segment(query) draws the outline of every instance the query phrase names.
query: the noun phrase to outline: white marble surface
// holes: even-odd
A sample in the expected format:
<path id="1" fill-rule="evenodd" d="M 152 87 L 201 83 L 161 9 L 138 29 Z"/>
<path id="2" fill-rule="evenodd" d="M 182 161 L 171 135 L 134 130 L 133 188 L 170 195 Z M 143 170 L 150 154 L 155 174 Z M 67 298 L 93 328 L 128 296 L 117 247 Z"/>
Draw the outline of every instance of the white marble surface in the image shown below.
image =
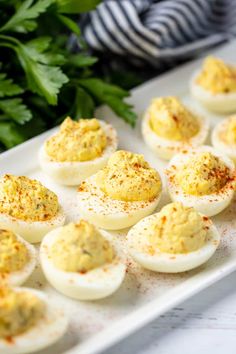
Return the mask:
<path id="1" fill-rule="evenodd" d="M 161 354 L 203 354 L 207 353 L 222 354 L 236 354 L 236 272 L 227 277 L 178 306 L 142 329 L 103 353 L 104 354 L 152 354 L 156 353 Z"/>

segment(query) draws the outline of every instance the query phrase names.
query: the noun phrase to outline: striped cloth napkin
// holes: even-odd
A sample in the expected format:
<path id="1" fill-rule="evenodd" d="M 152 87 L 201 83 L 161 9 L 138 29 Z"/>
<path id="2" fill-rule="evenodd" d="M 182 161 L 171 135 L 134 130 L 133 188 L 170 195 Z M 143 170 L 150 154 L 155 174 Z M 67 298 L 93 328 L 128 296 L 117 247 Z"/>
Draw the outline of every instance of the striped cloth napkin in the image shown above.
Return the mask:
<path id="1" fill-rule="evenodd" d="M 96 51 L 108 52 L 124 57 L 138 65 L 150 64 L 156 68 L 162 67 L 162 65 L 184 60 L 197 55 L 204 50 L 230 39 L 236 35 L 236 0 L 166 0 L 162 1 L 154 0 L 106 0 L 98 6 L 96 10 L 83 16 L 80 24 L 84 37 L 90 48 Z"/>

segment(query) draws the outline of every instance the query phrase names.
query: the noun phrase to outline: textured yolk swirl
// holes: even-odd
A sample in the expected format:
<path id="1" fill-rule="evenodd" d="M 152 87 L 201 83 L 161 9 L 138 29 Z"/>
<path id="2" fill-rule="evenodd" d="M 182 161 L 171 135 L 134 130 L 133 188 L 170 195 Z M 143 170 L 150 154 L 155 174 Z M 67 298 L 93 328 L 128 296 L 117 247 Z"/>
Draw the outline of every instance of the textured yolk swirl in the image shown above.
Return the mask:
<path id="1" fill-rule="evenodd" d="M 201 86 L 208 91 L 214 94 L 226 93 L 235 92 L 236 90 L 236 68 L 232 66 L 226 64 L 221 60 L 210 56 L 205 59 L 202 70 L 196 79 L 196 83 Z"/>
<path id="2" fill-rule="evenodd" d="M 26 247 L 23 243 L 19 242 L 17 238 L 13 232 L 6 230 L 0 229 L 0 273 L 8 273 L 21 270 L 27 263 L 29 259 L 29 255 L 28 251 Z"/>
<path id="3" fill-rule="evenodd" d="M 106 135 L 97 119 L 82 119 L 78 121 L 74 121 L 68 117 L 63 122 L 60 127 L 60 131 L 45 142 L 45 149 L 47 153 L 53 161 L 62 162 L 79 162 L 93 160 L 101 156 L 107 144 L 107 139 Z"/>
<path id="4" fill-rule="evenodd" d="M 176 175 L 176 179 L 178 183 L 186 194 L 195 195 L 201 196 L 219 192 L 221 188 L 223 188 L 229 179 L 229 168 L 217 157 L 213 155 L 209 152 L 204 152 L 198 154 L 180 168 Z"/>
<path id="5" fill-rule="evenodd" d="M 8 174 L 9 175 L 4 175 L 0 181 L 0 212 L 16 218 L 22 220 L 31 222 L 36 221 L 45 221 L 55 217 L 59 209 L 58 198 L 54 193 L 42 185 L 39 181 L 33 180 L 24 176 L 15 176 Z"/>
<path id="6" fill-rule="evenodd" d="M 149 123 L 152 130 L 159 136 L 165 138 L 169 140 L 180 141 L 184 141 L 188 140 L 194 136 L 199 132 L 199 123 L 196 117 L 175 97 L 164 97 L 162 98 L 154 99 L 151 104 L 148 111 L 149 115 Z"/>
<path id="7" fill-rule="evenodd" d="M 60 234 L 57 240 L 53 245 L 50 252 L 51 257 L 53 262 L 56 267 L 64 271 L 71 272 L 85 272 L 101 266 L 112 261 L 114 257 L 114 253 L 113 249 L 109 243 L 99 232 L 93 225 L 83 220 L 78 223 L 71 223 L 61 228 Z"/>
<path id="8" fill-rule="evenodd" d="M 232 116 L 229 121 L 224 132 L 223 131 L 222 138 L 223 140 L 230 145 L 235 145 L 236 143 L 236 116 Z"/>
<path id="9" fill-rule="evenodd" d="M 152 226 L 150 235 L 149 236 L 150 245 L 155 248 L 163 252 L 176 254 L 181 253 L 187 253 L 195 251 L 203 247 L 205 243 L 207 231 L 202 218 L 193 208 L 186 207 L 179 203 L 171 203 L 162 208 L 160 212 L 156 214 L 156 218 Z"/>
<path id="10" fill-rule="evenodd" d="M 45 306 L 39 298 L 32 294 L 27 292 L 17 292 L 9 288 L 1 287 L 0 290 L 0 338 L 15 336 L 25 332 L 37 323 L 36 322 L 42 318 L 45 310 Z"/>
<path id="11" fill-rule="evenodd" d="M 159 174 L 145 161 L 143 156 L 141 155 L 121 150 L 114 153 L 109 160 L 107 166 L 102 170 L 98 172 L 97 179 L 98 184 L 104 193 L 113 199 L 132 202 L 135 201 L 148 201 L 157 197 L 161 189 L 161 182 Z"/>

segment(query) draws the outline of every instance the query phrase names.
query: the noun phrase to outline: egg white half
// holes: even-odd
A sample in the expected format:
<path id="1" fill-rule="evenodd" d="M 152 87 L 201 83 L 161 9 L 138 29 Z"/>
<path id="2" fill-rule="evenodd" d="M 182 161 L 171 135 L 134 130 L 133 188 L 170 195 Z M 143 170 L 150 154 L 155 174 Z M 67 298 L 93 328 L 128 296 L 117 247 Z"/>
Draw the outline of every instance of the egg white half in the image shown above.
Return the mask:
<path id="1" fill-rule="evenodd" d="M 207 232 L 207 237 L 205 245 L 201 248 L 199 250 L 183 254 L 178 254 L 166 253 L 152 247 L 152 252 L 149 251 L 151 245 L 147 236 L 148 230 L 155 221 L 156 219 L 155 214 L 145 218 L 131 228 L 127 235 L 128 247 L 129 252 L 133 259 L 143 267 L 150 270 L 159 272 L 170 273 L 177 273 L 187 271 L 195 268 L 203 264 L 210 259 L 215 252 L 220 242 L 220 236 L 216 228 L 209 220 L 206 222 L 209 228 Z"/>
<path id="2" fill-rule="evenodd" d="M 9 285 L 12 286 L 19 286 L 23 284 L 29 277 L 33 272 L 35 268 L 36 264 L 37 254 L 35 249 L 33 245 L 32 245 L 26 241 L 21 237 L 19 235 L 15 235 L 20 243 L 25 245 L 29 255 L 29 260 L 22 269 L 21 269 L 17 271 L 11 272 L 7 274 L 1 274 L 0 272 L 0 279 L 1 279 Z"/>
<path id="3" fill-rule="evenodd" d="M 44 172 L 48 175 L 56 182 L 63 185 L 78 185 L 81 181 L 95 173 L 106 165 L 109 158 L 117 149 L 118 140 L 116 130 L 109 124 L 101 120 L 99 120 L 101 127 L 105 133 L 107 137 L 107 144 L 101 156 L 94 159 L 95 160 L 72 162 L 59 162 L 53 161 L 51 157 L 47 153 L 44 144 L 39 151 L 39 162 L 41 167 Z"/>
<path id="4" fill-rule="evenodd" d="M 196 83 L 196 79 L 200 72 L 199 70 L 198 72 L 194 74 L 190 82 L 190 90 L 193 97 L 209 110 L 218 113 L 226 114 L 227 113 L 231 113 L 235 111 L 236 111 L 236 92 L 226 93 L 219 93 L 215 94 L 207 90 L 198 84 Z"/>
<path id="5" fill-rule="evenodd" d="M 11 341 L 4 339 L 0 338 L 0 352 L 3 354 L 22 354 L 31 353 L 47 347 L 56 342 L 66 331 L 68 323 L 67 319 L 61 310 L 55 305 L 53 300 L 48 299 L 48 297 L 43 293 L 39 291 L 33 289 L 27 288 L 13 288 L 18 292 L 24 292 L 26 291 L 32 293 L 40 298 L 46 305 L 46 311 L 44 317 L 41 319 L 32 327 L 25 332 L 12 338 Z"/>
<path id="6" fill-rule="evenodd" d="M 80 300 L 97 300 L 108 296 L 115 292 L 121 285 L 124 279 L 126 271 L 126 266 L 123 257 L 117 244 L 112 236 L 103 230 L 99 230 L 104 238 L 108 239 L 114 248 L 116 254 L 116 258 L 112 262 L 91 270 L 83 274 L 76 272 L 66 272 L 56 267 L 53 263 L 50 257 L 50 249 L 57 240 L 60 233 L 60 228 L 57 229 L 52 231 L 45 236 L 41 245 L 40 252 L 40 259 L 43 271 L 47 279 L 52 286 L 64 295 Z"/>
<path id="7" fill-rule="evenodd" d="M 65 222 L 65 214 L 61 207 L 58 213 L 55 217 L 45 221 L 26 221 L 12 217 L 12 216 L 2 213 L 0 213 L 0 228 L 7 229 L 12 231 L 17 234 L 21 235 L 25 240 L 31 243 L 37 243 L 41 241 L 44 235 L 53 229 L 57 227 L 62 226 Z"/>
<path id="8" fill-rule="evenodd" d="M 176 141 L 167 139 L 163 137 L 159 136 L 151 129 L 150 124 L 150 116 L 147 110 L 143 118 L 142 125 L 142 134 L 145 142 L 159 157 L 163 159 L 168 160 L 173 157 L 177 153 L 178 153 L 182 150 L 186 150 L 190 148 L 194 148 L 204 144 L 205 141 L 208 135 L 209 129 L 209 123 L 207 119 L 199 117 L 196 113 L 196 118 L 199 123 L 199 132 L 186 142 L 182 141 Z"/>
<path id="9" fill-rule="evenodd" d="M 232 176 L 234 172 L 234 163 L 227 157 L 223 155 L 217 150 L 209 146 L 203 146 L 196 149 L 192 150 L 187 153 L 181 153 L 174 156 L 171 160 L 168 166 L 166 171 L 167 181 L 168 190 L 172 201 L 180 202 L 186 206 L 193 207 L 199 212 L 207 216 L 211 216 L 215 215 L 219 213 L 227 207 L 230 203 L 233 197 L 234 193 L 234 189 L 230 180 L 222 189 L 222 190 L 217 193 L 202 196 L 198 196 L 187 194 L 183 191 L 181 187 L 176 181 L 175 176 L 178 170 L 181 166 L 189 161 L 200 152 L 207 151 L 211 152 L 215 156 L 219 157 L 230 170 Z"/>
<path id="10" fill-rule="evenodd" d="M 236 144 L 231 145 L 226 142 L 223 139 L 222 141 L 222 137 L 225 133 L 226 128 L 229 123 L 230 118 L 231 117 L 227 118 L 218 123 L 214 128 L 212 132 L 211 139 L 213 146 L 219 150 L 230 158 L 236 163 Z"/>
<path id="11" fill-rule="evenodd" d="M 133 225 L 142 218 L 152 213 L 156 208 L 159 202 L 161 195 L 161 191 L 159 194 L 153 201 L 139 201 L 129 202 L 113 199 L 106 195 L 99 187 L 96 182 L 97 175 L 95 174 L 84 181 L 82 185 L 82 190 L 79 188 L 77 195 L 78 207 L 79 213 L 81 217 L 99 227 L 110 230 L 117 230 L 129 227 Z"/>

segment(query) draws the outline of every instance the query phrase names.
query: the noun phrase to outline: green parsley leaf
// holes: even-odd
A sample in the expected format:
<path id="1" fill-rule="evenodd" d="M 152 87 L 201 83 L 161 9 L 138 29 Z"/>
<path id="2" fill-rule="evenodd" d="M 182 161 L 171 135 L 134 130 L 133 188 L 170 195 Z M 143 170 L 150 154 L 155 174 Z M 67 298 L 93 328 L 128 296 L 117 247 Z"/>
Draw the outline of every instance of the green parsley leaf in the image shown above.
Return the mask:
<path id="1" fill-rule="evenodd" d="M 108 94 L 116 96 L 120 98 L 124 98 L 129 96 L 129 92 L 120 88 L 118 86 L 106 83 L 100 79 L 96 78 L 89 78 L 87 79 L 80 79 L 78 80 L 79 84 L 88 90 L 97 97 L 103 100 L 105 95 Z"/>
<path id="2" fill-rule="evenodd" d="M 48 37 L 44 36 L 46 37 L 40 37 L 27 42 L 24 48 L 28 55 L 29 56 L 36 61 L 37 61 L 44 64 L 53 65 L 61 65 L 65 63 L 66 62 L 65 58 L 62 54 L 58 53 L 50 52 L 49 51 L 45 52 L 49 47 L 52 41 L 52 37 Z"/>
<path id="3" fill-rule="evenodd" d="M 90 56 L 83 54 L 73 54 L 69 56 L 67 63 L 68 65 L 72 65 L 76 67 L 81 68 L 94 65 L 98 60 L 98 58 Z"/>
<path id="4" fill-rule="evenodd" d="M 78 25 L 78 24 L 68 17 L 64 15 L 58 15 L 59 20 L 70 30 L 76 34 L 78 37 L 81 33 L 80 34 L 80 29 Z"/>
<path id="5" fill-rule="evenodd" d="M 87 12 L 96 8 L 96 6 L 102 1 L 100 0 L 56 0 L 58 7 L 58 11 L 62 13 L 75 14 L 86 12 Z"/>
<path id="6" fill-rule="evenodd" d="M 23 90 L 21 87 L 14 83 L 12 79 L 7 79 L 6 76 L 8 76 L 4 73 L 0 73 L 0 97 L 8 96 L 12 96 L 20 94 L 24 91 Z"/>
<path id="7" fill-rule="evenodd" d="M 37 22 L 33 20 L 27 20 L 23 21 L 21 25 L 16 26 L 14 30 L 15 32 L 24 33 L 30 32 L 35 30 L 37 27 Z"/>
<path id="8" fill-rule="evenodd" d="M 38 24 L 34 21 L 29 21 L 35 19 L 39 16 L 39 15 L 47 10 L 47 8 L 56 0 L 38 0 L 35 4 L 33 0 L 26 0 L 22 2 L 22 3 L 18 8 L 16 12 L 2 28 L 0 28 L 0 31 L 7 31 L 26 32 L 36 28 Z"/>
<path id="9" fill-rule="evenodd" d="M 75 109 L 74 117 L 75 119 L 84 118 L 88 118 L 92 117 L 94 112 L 95 106 L 95 104 L 92 98 L 83 88 L 79 87 L 77 87 L 76 90 Z"/>
<path id="10" fill-rule="evenodd" d="M 19 132 L 17 127 L 16 124 L 15 124 L 11 122 L 6 122 L 2 121 L 4 122 L 0 122 L 0 142 L 8 149 L 18 144 L 23 142 L 25 139 L 24 135 L 23 135 Z"/>
<path id="11" fill-rule="evenodd" d="M 5 148 L 11 147 L 55 125 L 69 115 L 76 119 L 81 118 L 88 118 L 94 116 L 94 109 L 100 104 L 107 104 L 120 116 L 126 121 L 133 126 L 136 118 L 135 114 L 131 111 L 131 106 L 123 100 L 129 96 L 128 92 L 114 85 L 109 84 L 94 76 L 97 69 L 101 72 L 97 65 L 92 67 L 98 59 L 87 54 L 88 48 L 80 33 L 74 14 L 91 10 L 97 6 L 100 0 L 0 0 L 2 7 L 0 11 L 0 50 L 1 54 L 0 73 L 0 152 Z M 72 53 L 68 44 L 68 38 L 71 31 L 76 34 L 81 53 Z M 125 79 L 121 79 L 122 75 L 119 70 L 117 81 L 124 87 L 128 73 L 124 73 Z M 115 82 L 106 69 L 107 82 Z"/>
<path id="12" fill-rule="evenodd" d="M 95 78 L 90 78 L 88 79 L 79 79 L 78 82 L 82 87 L 88 91 L 97 99 L 100 104 L 106 104 L 111 107 L 111 108 L 116 114 L 124 119 L 129 124 L 134 127 L 136 120 L 137 116 L 132 110 L 132 106 L 122 100 L 130 94 L 128 92 L 114 85 L 108 84 L 99 79 Z"/>
<path id="13" fill-rule="evenodd" d="M 34 92 L 40 94 L 38 95 L 44 96 L 49 104 L 56 105 L 57 103 L 57 96 L 63 84 L 67 83 L 69 79 L 61 70 L 60 67 L 47 65 L 39 61 L 43 60 L 39 53 L 35 49 L 32 56 L 32 47 L 30 48 L 22 44 L 17 47 L 16 51 L 19 59 L 25 72 L 29 88 Z"/>
<path id="14" fill-rule="evenodd" d="M 36 53 L 41 53 L 48 49 L 52 41 L 52 37 L 47 36 L 43 36 L 43 37 L 36 38 L 32 40 L 27 42 L 27 46 L 33 50 L 34 49 Z"/>
<path id="15" fill-rule="evenodd" d="M 4 99 L 0 100 L 0 111 L 2 111 L 6 117 L 11 119 L 20 124 L 23 124 L 28 121 L 32 118 L 32 114 L 30 110 L 22 103 L 22 99 L 20 98 L 13 98 L 9 99 Z"/>
<path id="16" fill-rule="evenodd" d="M 132 110 L 132 105 L 129 104 L 123 101 L 118 97 L 109 95 L 107 95 L 104 100 L 104 104 L 105 103 L 119 116 L 123 118 L 125 122 L 129 123 L 132 127 L 135 127 L 137 116 Z"/>

